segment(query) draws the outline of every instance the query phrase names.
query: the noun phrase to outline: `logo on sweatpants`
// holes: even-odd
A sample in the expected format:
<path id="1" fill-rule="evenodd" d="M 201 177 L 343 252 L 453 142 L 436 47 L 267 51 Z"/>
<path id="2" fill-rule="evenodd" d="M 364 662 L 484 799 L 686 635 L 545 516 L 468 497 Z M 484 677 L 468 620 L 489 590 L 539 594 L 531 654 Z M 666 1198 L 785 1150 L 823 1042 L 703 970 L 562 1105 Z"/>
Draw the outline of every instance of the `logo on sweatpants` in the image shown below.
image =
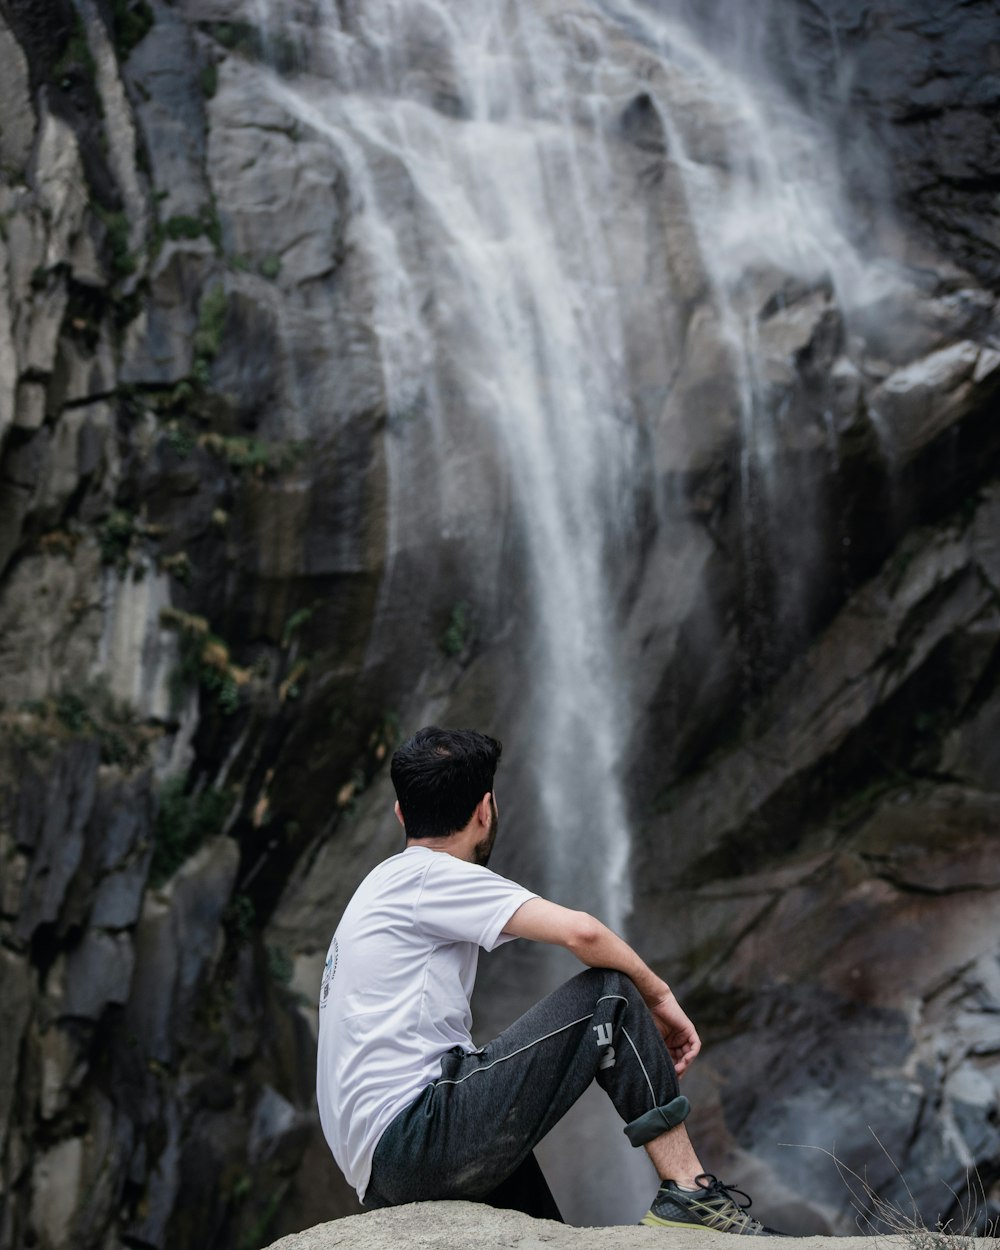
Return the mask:
<path id="1" fill-rule="evenodd" d="M 596 1043 L 599 1048 L 607 1048 L 605 1053 L 599 1065 L 599 1071 L 615 1066 L 615 1050 L 612 1044 L 612 1027 L 610 1023 L 600 1025 L 592 1026 L 597 1036 Z"/>

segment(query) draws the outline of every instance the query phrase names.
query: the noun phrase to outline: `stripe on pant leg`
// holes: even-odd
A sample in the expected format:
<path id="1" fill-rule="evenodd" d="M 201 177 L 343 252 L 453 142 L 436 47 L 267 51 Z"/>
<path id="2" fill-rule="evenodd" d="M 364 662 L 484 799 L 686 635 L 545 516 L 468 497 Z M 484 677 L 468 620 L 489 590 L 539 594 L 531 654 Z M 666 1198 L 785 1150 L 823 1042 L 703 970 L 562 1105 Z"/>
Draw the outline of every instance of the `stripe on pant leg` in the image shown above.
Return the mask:
<path id="1" fill-rule="evenodd" d="M 496 1065 L 512 1058 L 548 1039 L 586 1020 L 591 1019 L 594 1013 L 591 1012 L 545 1035 L 534 1040 L 508 1055 L 502 1056 L 488 1064 L 476 1069 L 460 1078 L 440 1078 L 432 1085 L 455 1084 L 462 1083 L 472 1076 L 489 1070 Z"/>
<path id="2" fill-rule="evenodd" d="M 622 1031 L 632 1048 L 648 1085 L 652 1101 L 652 1106 L 657 1106 L 657 1101 L 650 1078 L 636 1046 L 633 1040 L 625 1028 L 623 1026 Z"/>

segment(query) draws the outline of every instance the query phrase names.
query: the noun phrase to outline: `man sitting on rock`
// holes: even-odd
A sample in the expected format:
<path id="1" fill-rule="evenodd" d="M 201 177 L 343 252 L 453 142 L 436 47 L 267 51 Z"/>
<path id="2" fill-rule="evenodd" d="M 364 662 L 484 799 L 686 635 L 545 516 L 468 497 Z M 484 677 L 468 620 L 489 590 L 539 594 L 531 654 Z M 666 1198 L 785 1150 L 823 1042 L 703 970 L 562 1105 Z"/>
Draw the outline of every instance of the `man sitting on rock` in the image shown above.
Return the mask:
<path id="1" fill-rule="evenodd" d="M 722 1183 L 702 1169 L 683 1124 L 689 1108 L 677 1082 L 701 1049 L 698 1034 L 668 987 L 621 938 L 592 916 L 549 902 L 486 868 L 497 831 L 498 813 L 492 786 L 502 744 L 477 732 L 423 728 L 395 752 L 390 766 L 406 848 L 379 865 L 363 881 L 347 907 L 329 948 L 319 1003 L 318 1102 L 323 1129 L 336 1160 L 366 1206 L 379 1207 L 432 1199 L 470 1199 L 527 1209 L 516 1191 L 535 1191 L 529 1214 L 559 1216 L 531 1151 L 595 1078 L 613 1101 L 632 1145 L 645 1147 L 662 1181 L 643 1224 L 670 1227 L 702 1226 L 747 1236 L 768 1233 Z M 564 946 L 588 966 L 481 1049 L 472 1042 L 470 1002 L 480 946 L 488 951 L 516 936 Z"/>

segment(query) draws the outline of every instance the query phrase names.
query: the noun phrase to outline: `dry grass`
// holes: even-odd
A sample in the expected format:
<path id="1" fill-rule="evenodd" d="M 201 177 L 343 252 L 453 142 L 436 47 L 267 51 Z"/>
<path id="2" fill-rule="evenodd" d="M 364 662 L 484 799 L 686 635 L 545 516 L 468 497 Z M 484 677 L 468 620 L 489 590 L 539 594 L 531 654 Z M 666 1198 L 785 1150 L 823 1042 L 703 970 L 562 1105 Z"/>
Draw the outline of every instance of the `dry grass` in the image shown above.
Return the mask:
<path id="1" fill-rule="evenodd" d="M 850 1194 L 859 1232 L 866 1236 L 901 1236 L 909 1250 L 1000 1250 L 1000 1220 L 987 1218 L 989 1204 L 985 1187 L 977 1170 L 967 1170 L 965 1186 L 958 1193 L 949 1185 L 944 1185 L 954 1200 L 952 1207 L 954 1214 L 943 1220 L 939 1217 L 933 1225 L 929 1225 L 917 1206 L 917 1202 L 903 1173 L 879 1138 L 873 1133 L 876 1143 L 900 1181 L 907 1197 L 905 1204 L 883 1198 L 871 1184 L 866 1173 L 860 1174 L 849 1167 L 831 1151 L 815 1146 L 804 1147 L 819 1150 L 833 1160 L 839 1174 Z"/>

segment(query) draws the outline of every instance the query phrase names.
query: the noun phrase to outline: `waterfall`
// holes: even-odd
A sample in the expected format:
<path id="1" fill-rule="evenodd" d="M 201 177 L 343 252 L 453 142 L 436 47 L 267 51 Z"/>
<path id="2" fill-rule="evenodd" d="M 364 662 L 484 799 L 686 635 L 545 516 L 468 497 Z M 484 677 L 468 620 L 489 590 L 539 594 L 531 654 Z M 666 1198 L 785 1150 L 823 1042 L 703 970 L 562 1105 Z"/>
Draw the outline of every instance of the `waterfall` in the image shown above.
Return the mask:
<path id="1" fill-rule="evenodd" d="M 529 607 L 531 651 L 511 678 L 523 687 L 541 818 L 556 835 L 546 839 L 545 876 L 560 883 L 561 894 L 623 928 L 628 909 L 628 817 L 620 786 L 622 745 L 627 741 L 627 698 L 617 655 L 613 563 L 628 542 L 639 446 L 626 369 L 619 285 L 609 263 L 608 221 L 600 212 L 602 185 L 609 176 L 600 125 L 579 128 L 580 92 L 565 42 L 535 5 L 375 3 L 359 7 L 350 21 L 329 9 L 318 63 L 341 89 L 318 78 L 271 84 L 282 104 L 336 146 L 350 172 L 355 240 L 370 262 L 372 313 L 390 417 L 391 555 L 409 542 L 430 545 L 453 538 L 449 511 L 477 476 L 463 477 L 463 442 L 502 467 L 527 559 L 522 592 Z M 423 535 L 411 532 L 414 499 L 429 488 L 442 497 L 437 516 Z M 432 482 L 413 472 L 431 445 Z M 410 200 L 400 205 L 394 168 L 402 171 Z"/>
<path id="2" fill-rule="evenodd" d="M 638 0 L 320 0 L 313 25 L 303 29 L 297 5 L 271 0 L 267 25 L 300 33 L 301 69 L 294 75 L 262 74 L 262 90 L 336 151 L 348 185 L 350 249 L 367 278 L 366 322 L 384 391 L 390 524 L 379 617 L 399 629 L 433 551 L 452 552 L 475 593 L 478 555 L 505 534 L 519 557 L 503 586 L 492 587 L 493 600 L 516 600 L 516 646 L 509 666 L 524 779 L 537 791 L 528 804 L 544 854 L 538 887 L 623 929 L 629 915 L 629 806 L 625 794 L 633 675 L 622 662 L 630 583 L 664 575 L 644 566 L 635 539 L 644 508 L 658 509 L 661 532 L 673 514 L 666 462 L 716 427 L 737 431 L 742 504 L 768 527 L 776 448 L 791 417 L 772 408 L 758 362 L 754 275 L 828 289 L 843 315 L 875 299 L 895 277 L 863 260 L 844 227 L 843 198 L 826 140 L 774 85 L 749 82 L 678 19 Z M 569 1218 L 601 1223 L 633 1221 L 650 1195 L 646 1160 L 610 1143 L 621 1136 L 612 1115 L 596 1135 L 602 1146 L 576 1179 L 579 1150 L 563 1163 Z M 718 366 L 707 411 L 671 413 L 700 325 Z M 786 608 L 801 594 L 812 569 L 803 516 L 803 549 L 791 569 Z M 817 412 L 818 443 L 829 463 L 829 431 Z M 747 547 L 748 567 L 762 557 Z"/>

